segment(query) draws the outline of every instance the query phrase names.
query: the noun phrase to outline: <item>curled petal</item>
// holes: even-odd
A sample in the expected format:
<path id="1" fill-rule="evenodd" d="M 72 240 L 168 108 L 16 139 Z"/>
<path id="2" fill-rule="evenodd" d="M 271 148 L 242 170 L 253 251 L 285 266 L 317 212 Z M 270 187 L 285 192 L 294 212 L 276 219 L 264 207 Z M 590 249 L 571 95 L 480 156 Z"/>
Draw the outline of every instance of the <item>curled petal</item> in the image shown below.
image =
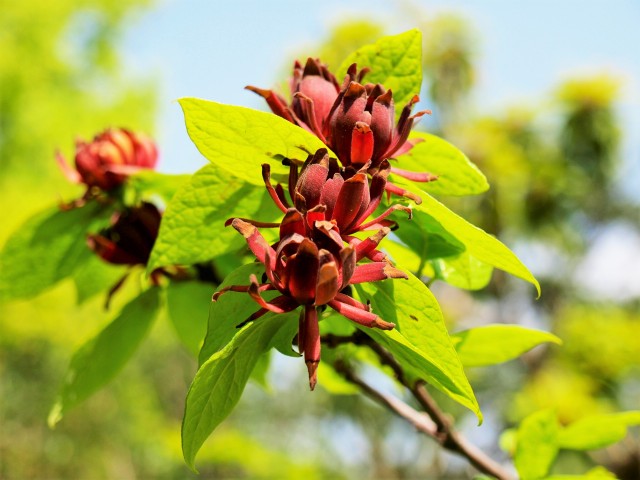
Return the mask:
<path id="1" fill-rule="evenodd" d="M 355 306 L 344 303 L 337 300 L 332 300 L 329 304 L 329 306 L 347 318 L 361 325 L 372 328 L 379 328 L 385 330 L 390 330 L 394 328 L 395 324 L 383 320 L 378 316 L 368 311 Z"/>
<path id="2" fill-rule="evenodd" d="M 397 194 L 395 195 L 403 196 L 412 200 L 418 205 L 422 203 L 421 197 L 405 189 L 403 189 L 392 183 L 387 182 L 385 186 L 385 190 L 388 194 L 389 197 L 392 194 Z"/>
<path id="3" fill-rule="evenodd" d="M 235 217 L 231 224 L 237 231 L 243 235 L 249 247 L 256 257 L 261 263 L 265 264 L 266 260 L 266 253 L 269 252 L 271 259 L 276 259 L 276 254 L 272 247 L 269 245 L 259 232 L 256 227 Z M 271 269 L 275 268 L 275 265 L 268 265 Z"/>
<path id="4" fill-rule="evenodd" d="M 379 224 L 387 217 L 392 213 L 398 210 L 401 210 L 409 214 L 409 219 L 413 218 L 412 217 L 412 208 L 402 205 L 397 204 L 391 206 L 384 212 L 373 220 L 360 226 L 360 230 L 366 230 L 366 229 Z"/>
<path id="5" fill-rule="evenodd" d="M 65 177 L 70 181 L 74 183 L 82 183 L 82 178 L 80 174 L 70 166 L 62 154 L 58 151 L 56 151 L 56 160 Z"/>
<path id="6" fill-rule="evenodd" d="M 286 105 L 286 101 L 280 96 L 270 90 L 261 89 L 253 86 L 246 86 L 245 89 L 249 90 L 263 97 L 267 102 L 273 113 L 293 123 L 296 123 L 289 109 Z"/>
<path id="7" fill-rule="evenodd" d="M 356 266 L 353 276 L 351 277 L 350 284 L 354 284 L 379 281 L 391 278 L 400 278 L 407 279 L 408 277 L 405 273 L 386 262 L 374 262 Z"/>
<path id="8" fill-rule="evenodd" d="M 265 163 L 266 164 L 262 164 L 262 174 L 265 185 L 270 196 L 276 205 L 283 213 L 287 213 L 287 207 L 284 205 L 273 186 L 271 185 L 270 172 L 270 165 Z"/>
<path id="9" fill-rule="evenodd" d="M 391 167 L 391 172 L 398 175 L 413 181 L 418 182 L 429 182 L 437 180 L 439 176 L 426 172 L 421 173 L 419 172 L 414 172 L 401 169 L 395 167 Z"/>

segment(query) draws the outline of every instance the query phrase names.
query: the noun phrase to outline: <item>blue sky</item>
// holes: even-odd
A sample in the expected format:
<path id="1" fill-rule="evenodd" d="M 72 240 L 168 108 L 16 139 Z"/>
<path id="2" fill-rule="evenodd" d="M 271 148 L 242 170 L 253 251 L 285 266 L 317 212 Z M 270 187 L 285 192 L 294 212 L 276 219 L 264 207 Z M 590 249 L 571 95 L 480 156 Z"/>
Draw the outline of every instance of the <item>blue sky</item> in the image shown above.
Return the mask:
<path id="1" fill-rule="evenodd" d="M 137 17 L 130 25 L 123 42 L 126 63 L 131 74 L 154 75 L 161 89 L 161 99 L 158 137 L 163 154 L 160 169 L 169 172 L 191 172 L 205 163 L 186 136 L 179 107 L 173 100 L 187 95 L 263 109 L 260 99 L 242 89 L 247 83 L 266 87 L 274 85 L 286 59 L 309 46 L 309 55 L 313 55 L 312 47 L 326 36 L 331 26 L 344 18 L 360 16 L 386 22 L 393 34 L 419 25 L 423 19 L 403 15 L 407 5 L 418 7 L 429 17 L 442 12 L 456 12 L 466 17 L 479 34 L 478 83 L 473 100 L 479 111 L 498 112 L 512 103 L 523 103 L 536 106 L 563 80 L 581 74 L 608 72 L 621 77 L 624 87 L 620 109 L 629 133 L 625 146 L 626 163 L 620 178 L 640 178 L 640 134 L 640 111 L 640 29 L 640 0 L 576 0 L 521 2 L 502 0 L 469 1 L 465 0 L 397 2 L 376 0 L 272 1 L 248 1 L 165 0 Z M 635 190 L 629 184 L 624 189 Z"/>

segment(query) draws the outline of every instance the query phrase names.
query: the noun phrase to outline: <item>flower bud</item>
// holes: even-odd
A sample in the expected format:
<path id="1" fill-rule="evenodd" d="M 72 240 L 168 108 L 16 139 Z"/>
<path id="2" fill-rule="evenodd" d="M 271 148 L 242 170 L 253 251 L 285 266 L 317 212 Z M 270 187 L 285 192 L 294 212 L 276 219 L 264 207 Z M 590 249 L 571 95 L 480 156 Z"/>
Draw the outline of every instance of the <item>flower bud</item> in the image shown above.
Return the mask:
<path id="1" fill-rule="evenodd" d="M 76 141 L 75 171 L 70 168 L 62 156 L 58 152 L 57 159 L 66 176 L 73 181 L 86 184 L 89 188 L 96 187 L 104 191 L 112 190 L 122 184 L 127 176 L 143 168 L 154 168 L 158 156 L 156 146 L 149 138 L 142 134 L 123 129 L 108 129 L 94 138 L 92 142 Z"/>
<path id="2" fill-rule="evenodd" d="M 89 247 L 105 261 L 113 264 L 136 265 L 146 265 L 158 234 L 161 217 L 161 213 L 153 204 L 144 202 L 139 206 L 130 208 L 122 212 L 118 212 L 111 218 L 111 226 L 105 229 L 98 234 L 89 235 L 87 240 Z"/>

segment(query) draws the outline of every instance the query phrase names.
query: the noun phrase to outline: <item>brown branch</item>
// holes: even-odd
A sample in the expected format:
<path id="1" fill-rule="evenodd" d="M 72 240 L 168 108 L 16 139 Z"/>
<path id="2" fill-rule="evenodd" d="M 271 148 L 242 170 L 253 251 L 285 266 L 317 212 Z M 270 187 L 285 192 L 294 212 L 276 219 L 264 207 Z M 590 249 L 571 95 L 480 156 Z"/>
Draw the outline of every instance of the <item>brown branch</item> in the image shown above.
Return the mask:
<path id="1" fill-rule="evenodd" d="M 502 480 L 507 480 L 514 478 L 503 467 L 488 456 L 459 433 L 454 430 L 451 422 L 444 412 L 440 409 L 425 387 L 425 383 L 421 380 L 411 383 L 405 377 L 404 370 L 391 353 L 369 338 L 357 332 L 353 335 L 342 337 L 332 335 L 322 338 L 329 346 L 334 347 L 340 344 L 351 343 L 368 346 L 377 354 L 383 364 L 391 368 L 399 382 L 409 390 L 426 413 L 419 412 L 397 398 L 390 396 L 376 390 L 356 375 L 346 363 L 340 360 L 336 361 L 334 368 L 350 382 L 356 385 L 369 397 L 388 408 L 411 424 L 420 432 L 434 439 L 444 448 L 463 456 L 481 472 Z"/>

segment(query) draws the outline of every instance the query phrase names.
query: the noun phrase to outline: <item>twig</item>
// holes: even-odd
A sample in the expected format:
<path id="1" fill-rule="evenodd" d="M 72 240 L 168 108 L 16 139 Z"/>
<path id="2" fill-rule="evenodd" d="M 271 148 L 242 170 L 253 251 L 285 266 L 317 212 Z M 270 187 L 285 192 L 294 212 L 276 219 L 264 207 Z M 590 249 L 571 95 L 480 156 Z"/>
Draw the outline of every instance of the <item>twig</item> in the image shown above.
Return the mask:
<path id="1" fill-rule="evenodd" d="M 508 480 L 513 477 L 500 465 L 454 430 L 449 418 L 440 409 L 425 387 L 425 383 L 421 380 L 412 383 L 406 380 L 403 368 L 388 351 L 368 337 L 358 332 L 351 336 L 340 337 L 332 335 L 322 339 L 330 346 L 334 347 L 340 344 L 349 343 L 366 345 L 374 351 L 383 363 L 391 368 L 399 382 L 409 390 L 427 414 L 419 412 L 397 398 L 390 396 L 376 390 L 356 375 L 350 367 L 343 361 L 337 360 L 334 366 L 347 380 L 356 385 L 368 396 L 389 409 L 412 424 L 418 431 L 433 438 L 444 448 L 463 456 L 480 471 L 501 480 Z"/>

